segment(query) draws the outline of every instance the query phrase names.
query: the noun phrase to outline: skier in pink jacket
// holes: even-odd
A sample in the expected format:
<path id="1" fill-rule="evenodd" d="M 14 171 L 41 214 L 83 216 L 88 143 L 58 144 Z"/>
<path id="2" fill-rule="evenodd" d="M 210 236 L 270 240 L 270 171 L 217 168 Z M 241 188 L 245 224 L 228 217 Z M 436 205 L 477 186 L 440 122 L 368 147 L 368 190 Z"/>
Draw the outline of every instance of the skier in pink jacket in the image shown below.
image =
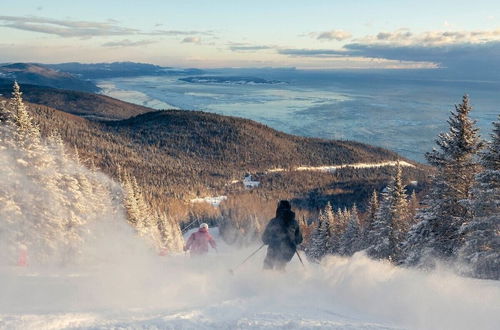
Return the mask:
<path id="1" fill-rule="evenodd" d="M 184 249 L 184 251 L 190 250 L 191 256 L 199 256 L 208 253 L 209 248 L 208 247 L 209 243 L 212 248 L 216 249 L 216 243 L 215 241 L 208 231 L 208 226 L 206 223 L 202 223 L 200 226 L 198 231 L 191 234 Z"/>

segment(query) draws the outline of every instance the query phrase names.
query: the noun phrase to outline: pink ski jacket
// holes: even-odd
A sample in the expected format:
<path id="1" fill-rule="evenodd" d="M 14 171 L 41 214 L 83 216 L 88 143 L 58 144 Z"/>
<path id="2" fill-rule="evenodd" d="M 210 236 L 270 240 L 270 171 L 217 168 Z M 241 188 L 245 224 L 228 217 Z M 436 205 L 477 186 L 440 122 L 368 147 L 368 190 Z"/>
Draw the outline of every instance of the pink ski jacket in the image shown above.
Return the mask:
<path id="1" fill-rule="evenodd" d="M 201 228 L 196 232 L 192 233 L 189 238 L 186 245 L 186 250 L 190 250 L 192 255 L 200 255 L 204 254 L 208 252 L 208 245 L 210 244 L 212 248 L 216 248 L 216 244 L 215 241 L 206 228 Z"/>

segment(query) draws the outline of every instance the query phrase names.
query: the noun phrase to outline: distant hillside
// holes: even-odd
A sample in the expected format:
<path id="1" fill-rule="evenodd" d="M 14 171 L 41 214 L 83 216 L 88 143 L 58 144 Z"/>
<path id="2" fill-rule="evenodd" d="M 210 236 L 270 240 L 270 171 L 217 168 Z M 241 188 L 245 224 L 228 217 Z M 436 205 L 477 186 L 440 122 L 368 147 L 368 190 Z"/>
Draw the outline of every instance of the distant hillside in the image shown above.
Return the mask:
<path id="1" fill-rule="evenodd" d="M 38 64 L 26 63 L 17 63 L 0 66 L 0 78 L 1 78 L 11 81 L 16 80 L 21 84 L 28 84 L 51 87 L 61 89 L 82 91 L 89 92 L 98 92 L 99 88 L 93 83 L 89 81 L 83 80 L 69 73 L 57 71 L 46 66 Z"/>
<path id="2" fill-rule="evenodd" d="M 274 167 L 280 167 L 287 168 L 306 164 L 312 166 L 328 164 L 337 164 L 354 163 L 367 161 L 374 162 L 397 159 L 398 155 L 385 149 L 348 141 L 335 141 L 294 136 L 277 131 L 269 127 L 251 120 L 196 111 L 175 110 L 151 112 L 124 120 L 105 124 L 117 132 L 146 145 L 157 145 L 176 158 L 187 156 L 191 159 L 205 164 L 208 160 L 231 163 L 231 167 L 242 168 L 252 171 L 262 171 Z"/>
<path id="3" fill-rule="evenodd" d="M 69 72 L 82 78 L 91 79 L 122 77 L 151 76 L 166 75 L 176 74 L 177 75 L 189 75 L 202 74 L 204 71 L 197 69 L 186 69 L 167 67 L 163 67 L 151 64 L 128 62 L 96 63 L 89 64 L 73 62 L 71 63 L 52 64 L 46 66 L 54 69 Z"/>
<path id="4" fill-rule="evenodd" d="M 97 122 L 62 112 L 44 105 L 28 104 L 44 135 L 56 128 L 68 144 L 77 148 L 83 161 L 89 164 L 93 163 L 106 172 L 116 178 L 120 169 L 125 169 L 136 177 L 153 204 L 161 206 L 173 199 L 188 201 L 197 196 L 214 196 L 224 194 L 238 194 L 246 191 L 241 182 L 245 173 L 251 173 L 262 184 L 251 193 L 265 199 L 292 198 L 296 204 L 312 209 L 331 201 L 337 206 L 351 205 L 355 202 L 362 208 L 366 199 L 374 188 L 381 190 L 386 184 L 394 169 L 385 167 L 360 170 L 344 169 L 331 173 L 299 171 L 267 172 L 273 168 L 292 168 L 304 165 L 313 166 L 347 164 L 363 162 L 374 163 L 400 158 L 394 153 L 384 149 L 347 141 L 333 141 L 291 136 L 250 120 L 193 111 L 157 111 L 145 113 L 125 120 Z M 405 168 L 405 174 L 408 180 L 426 181 L 426 174 L 421 166 L 414 168 Z M 95 97 L 92 102 L 100 102 L 101 98 Z M 29 87 L 24 91 L 29 95 Z"/>
<path id="5" fill-rule="evenodd" d="M 26 101 L 46 106 L 66 112 L 92 119 L 109 119 L 113 120 L 120 119 L 124 119 L 147 112 L 152 111 L 152 109 L 122 101 L 102 95 L 75 91 L 66 90 L 23 84 L 22 86 L 23 96 Z M 11 81 L 0 79 L 0 93 L 8 97 L 12 90 L 12 85 Z"/>

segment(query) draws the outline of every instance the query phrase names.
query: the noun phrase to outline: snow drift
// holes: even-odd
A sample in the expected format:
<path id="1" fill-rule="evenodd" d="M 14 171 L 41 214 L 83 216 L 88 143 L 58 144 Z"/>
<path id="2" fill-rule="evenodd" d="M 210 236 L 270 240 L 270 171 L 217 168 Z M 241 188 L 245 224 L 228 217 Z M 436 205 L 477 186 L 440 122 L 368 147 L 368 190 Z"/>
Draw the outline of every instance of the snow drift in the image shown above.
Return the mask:
<path id="1" fill-rule="evenodd" d="M 0 273 L 0 328 L 45 328 L 49 329 L 79 327 L 100 328 L 170 328 L 174 329 L 297 328 L 379 329 L 396 328 L 427 329 L 494 329 L 500 323 L 500 286 L 498 282 L 463 278 L 443 270 L 427 273 L 395 267 L 386 263 L 374 261 L 359 253 L 351 258 L 328 258 L 320 265 L 309 264 L 305 270 L 297 260 L 293 260 L 286 273 L 262 272 L 261 267 L 264 255 L 263 250 L 231 275 L 228 271 L 253 250 L 249 249 L 235 251 L 223 246 L 221 254 L 211 254 L 203 259 L 195 259 L 182 255 L 166 257 L 159 257 L 131 242 L 132 236 L 111 228 L 100 228 L 110 236 L 107 245 L 99 247 L 101 259 L 69 268 L 3 268 Z"/>

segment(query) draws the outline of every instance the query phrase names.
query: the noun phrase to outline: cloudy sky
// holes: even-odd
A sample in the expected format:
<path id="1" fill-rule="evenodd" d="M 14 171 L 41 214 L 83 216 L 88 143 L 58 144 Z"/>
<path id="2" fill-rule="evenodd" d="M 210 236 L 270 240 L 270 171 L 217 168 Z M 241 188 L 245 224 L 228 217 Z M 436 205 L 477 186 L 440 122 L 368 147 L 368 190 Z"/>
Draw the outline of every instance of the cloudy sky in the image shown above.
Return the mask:
<path id="1" fill-rule="evenodd" d="M 195 67 L 250 67 L 347 68 L 431 68 L 438 67 L 459 69 L 465 65 L 482 70 L 500 70 L 500 1 L 424 0 L 417 1 L 391 0 L 322 1 L 266 0 L 241 1 L 237 0 L 146 0 L 140 1 L 88 0 L 84 1 L 50 0 L 38 1 L 20 0 L 10 2 L 0 10 L 0 62 L 26 61 L 48 63 L 77 61 L 84 62 L 138 61 L 170 66 Z"/>

